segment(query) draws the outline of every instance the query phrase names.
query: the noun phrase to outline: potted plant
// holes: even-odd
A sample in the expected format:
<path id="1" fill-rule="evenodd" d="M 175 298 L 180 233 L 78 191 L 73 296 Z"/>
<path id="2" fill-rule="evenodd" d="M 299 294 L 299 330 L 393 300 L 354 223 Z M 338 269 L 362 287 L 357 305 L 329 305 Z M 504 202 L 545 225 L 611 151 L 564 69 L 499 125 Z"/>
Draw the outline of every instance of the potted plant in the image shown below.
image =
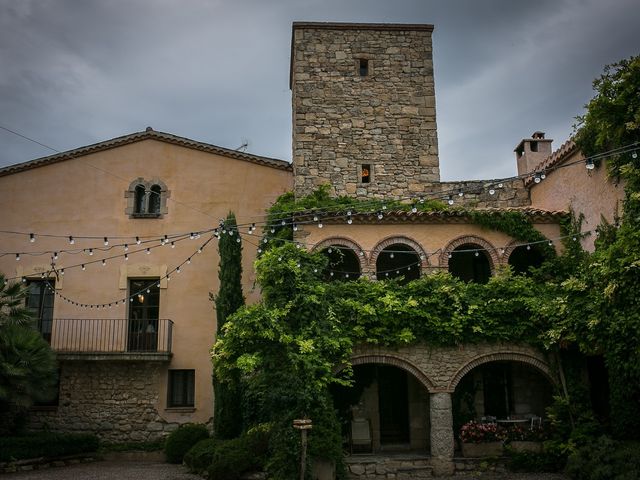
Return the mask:
<path id="1" fill-rule="evenodd" d="M 479 423 L 475 421 L 471 421 L 461 426 L 460 436 L 462 443 L 462 452 L 464 457 L 477 457 L 498 456 L 502 455 L 503 445 L 503 441 L 505 438 L 505 432 L 503 428 L 494 423 Z"/>
<path id="2" fill-rule="evenodd" d="M 522 426 L 516 425 L 508 429 L 506 437 L 506 443 L 512 450 L 520 452 L 524 451 L 538 453 L 542 452 L 543 446 L 543 441 L 547 439 L 548 436 L 546 430 L 541 426 L 534 426 L 530 428 L 527 426 Z"/>

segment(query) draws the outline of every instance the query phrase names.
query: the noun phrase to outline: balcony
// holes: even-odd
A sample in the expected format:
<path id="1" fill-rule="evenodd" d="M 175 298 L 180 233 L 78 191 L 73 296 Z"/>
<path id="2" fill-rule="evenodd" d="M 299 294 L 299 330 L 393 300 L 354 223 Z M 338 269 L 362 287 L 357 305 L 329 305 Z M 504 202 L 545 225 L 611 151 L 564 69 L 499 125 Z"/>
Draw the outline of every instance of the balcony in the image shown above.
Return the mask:
<path id="1" fill-rule="evenodd" d="M 171 357 L 173 322 L 168 319 L 135 320 L 123 319 L 55 319 L 41 323 L 41 332 L 60 360 L 120 360 L 143 361 L 169 361 Z"/>

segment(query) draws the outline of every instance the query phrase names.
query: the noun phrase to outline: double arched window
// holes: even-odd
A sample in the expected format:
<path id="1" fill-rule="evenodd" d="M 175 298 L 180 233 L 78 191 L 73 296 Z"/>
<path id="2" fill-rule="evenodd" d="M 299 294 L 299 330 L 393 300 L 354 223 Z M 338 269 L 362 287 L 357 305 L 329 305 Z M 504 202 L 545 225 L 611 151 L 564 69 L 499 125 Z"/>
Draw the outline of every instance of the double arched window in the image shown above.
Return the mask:
<path id="1" fill-rule="evenodd" d="M 168 212 L 166 202 L 170 192 L 169 192 L 164 183 L 156 179 L 147 181 L 142 178 L 137 178 L 130 186 L 125 195 L 128 201 L 125 213 L 134 218 L 156 218 L 161 217 Z"/>

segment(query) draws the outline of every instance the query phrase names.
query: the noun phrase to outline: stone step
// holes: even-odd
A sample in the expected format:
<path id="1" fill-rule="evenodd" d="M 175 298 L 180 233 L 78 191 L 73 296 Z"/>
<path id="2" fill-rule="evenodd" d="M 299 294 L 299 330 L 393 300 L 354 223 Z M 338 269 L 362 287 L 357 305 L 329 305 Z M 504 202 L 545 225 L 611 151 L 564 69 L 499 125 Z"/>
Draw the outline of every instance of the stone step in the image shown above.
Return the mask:
<path id="1" fill-rule="evenodd" d="M 352 456 L 345 459 L 349 473 L 349 477 L 353 480 L 381 480 L 390 479 L 403 480 L 428 478 L 432 477 L 432 469 L 428 456 L 420 455 L 413 456 L 409 455 L 388 456 L 368 455 L 366 456 Z"/>

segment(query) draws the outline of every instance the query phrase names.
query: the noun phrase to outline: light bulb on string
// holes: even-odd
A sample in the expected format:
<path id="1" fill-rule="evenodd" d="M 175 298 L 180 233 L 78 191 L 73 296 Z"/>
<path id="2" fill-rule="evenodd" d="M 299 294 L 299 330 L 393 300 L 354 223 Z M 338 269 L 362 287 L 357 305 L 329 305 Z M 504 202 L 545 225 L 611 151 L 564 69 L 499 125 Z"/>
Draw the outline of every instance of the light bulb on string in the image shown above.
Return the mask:
<path id="1" fill-rule="evenodd" d="M 273 227 L 271 227 L 270 232 L 272 234 L 276 233 L 275 232 L 275 228 Z"/>
<path id="2" fill-rule="evenodd" d="M 349 216 L 347 219 L 347 224 L 351 225 L 353 222 L 352 218 Z"/>
<path id="3" fill-rule="evenodd" d="M 389 255 L 390 258 L 393 259 L 395 255 L 394 254 L 392 251 Z"/>
<path id="4" fill-rule="evenodd" d="M 136 244 L 139 245 L 141 244 L 141 240 L 139 236 L 137 236 L 135 237 L 136 241 Z"/>
<path id="5" fill-rule="evenodd" d="M 461 197 L 463 197 L 464 196 L 464 192 L 461 188 L 458 192 L 458 196 Z"/>
<path id="6" fill-rule="evenodd" d="M 313 220 L 315 222 L 319 221 L 318 220 L 318 216 L 316 215 L 314 215 Z"/>
<path id="7" fill-rule="evenodd" d="M 89 255 L 92 256 L 93 256 L 93 250 L 91 247 L 88 252 Z"/>
<path id="8" fill-rule="evenodd" d="M 85 265 L 83 264 L 81 264 L 81 267 L 82 271 L 85 271 L 86 269 Z"/>
<path id="9" fill-rule="evenodd" d="M 178 266 L 176 269 L 176 273 L 180 273 L 181 271 L 180 267 Z"/>
<path id="10" fill-rule="evenodd" d="M 477 251 L 475 253 L 476 258 L 477 257 L 481 254 Z"/>
<path id="11" fill-rule="evenodd" d="M 323 223 L 320 221 L 318 224 L 318 228 L 323 228 Z"/>
<path id="12" fill-rule="evenodd" d="M 638 158 L 638 154 L 637 151 L 634 151 L 631 156 L 632 156 L 632 157 L 634 160 Z"/>
<path id="13" fill-rule="evenodd" d="M 198 254 L 201 254 L 202 253 L 202 249 L 200 248 L 198 248 L 197 251 Z"/>
<path id="14" fill-rule="evenodd" d="M 124 256 L 124 260 L 127 261 L 128 261 L 129 257 L 128 254 L 125 254 Z"/>
<path id="15" fill-rule="evenodd" d="M 190 256 L 187 260 L 187 264 L 190 264 L 191 262 L 191 258 Z"/>
<path id="16" fill-rule="evenodd" d="M 553 246 L 553 242 L 550 240 L 549 240 L 548 244 L 551 248 Z"/>
<path id="17" fill-rule="evenodd" d="M 449 205 L 453 205 L 454 203 L 453 197 L 450 194 L 448 197 L 448 203 Z"/>
<path id="18" fill-rule="evenodd" d="M 30 233 L 29 235 L 29 239 L 30 243 L 34 243 L 36 239 L 35 235 L 34 233 Z"/>
<path id="19" fill-rule="evenodd" d="M 587 170 L 592 170 L 595 168 L 595 164 L 593 160 L 591 159 L 587 159 L 585 165 Z"/>
<path id="20" fill-rule="evenodd" d="M 294 223 L 293 226 L 293 231 L 298 231 L 298 227 L 297 224 Z"/>
<path id="21" fill-rule="evenodd" d="M 236 238 L 236 242 L 239 243 L 241 242 L 241 238 L 239 236 Z"/>
<path id="22" fill-rule="evenodd" d="M 109 245 L 109 241 L 107 237 L 104 237 L 104 245 L 107 246 Z"/>
<path id="23" fill-rule="evenodd" d="M 195 234 L 192 232 L 191 232 L 189 237 L 191 241 L 192 240 L 195 239 Z"/>
<path id="24" fill-rule="evenodd" d="M 102 261 L 102 266 L 106 266 L 106 261 L 104 258 Z"/>
<path id="25" fill-rule="evenodd" d="M 490 190 L 489 188 L 489 193 L 490 195 L 494 195 L 495 193 L 495 189 L 491 188 Z"/>
<path id="26" fill-rule="evenodd" d="M 73 237 L 74 236 L 70 236 L 68 237 L 69 241 L 69 244 L 72 245 L 76 242 L 75 241 Z"/>
<path id="27" fill-rule="evenodd" d="M 15 257 L 16 259 L 16 261 L 20 261 L 21 258 L 19 253 L 16 253 Z"/>
<path id="28" fill-rule="evenodd" d="M 234 235 L 234 231 L 233 229 L 229 229 L 228 234 L 230 235 L 228 236 L 232 236 Z"/>
<path id="29" fill-rule="evenodd" d="M 260 254 L 262 253 L 262 249 L 260 248 L 259 247 L 257 251 L 259 255 Z"/>
<path id="30" fill-rule="evenodd" d="M 168 243 L 168 235 L 165 234 L 163 239 L 163 243 L 165 244 Z"/>
<path id="31" fill-rule="evenodd" d="M 175 247 L 175 242 L 172 241 L 171 244 L 171 248 L 174 249 Z"/>
<path id="32" fill-rule="evenodd" d="M 527 245 L 526 248 L 527 250 L 531 250 L 531 245 Z"/>
<path id="33" fill-rule="evenodd" d="M 265 243 L 265 245 L 268 241 L 269 240 L 265 237 L 264 239 L 263 237 L 263 243 Z"/>
<path id="34" fill-rule="evenodd" d="M 151 252 L 150 248 L 146 248 L 146 253 L 148 256 Z"/>
<path id="35" fill-rule="evenodd" d="M 546 178 L 546 173 L 543 171 L 540 175 L 540 179 L 543 180 Z"/>
<path id="36" fill-rule="evenodd" d="M 535 174 L 534 177 L 534 182 L 537 184 L 541 182 L 541 176 L 539 174 Z"/>
<path id="37" fill-rule="evenodd" d="M 127 252 L 128 252 L 129 249 L 128 244 L 124 244 L 124 251 Z"/>
<path id="38" fill-rule="evenodd" d="M 378 220 L 382 220 L 383 218 L 383 214 L 381 211 L 377 213 L 377 216 Z"/>
<path id="39" fill-rule="evenodd" d="M 58 260 L 59 256 L 58 258 L 58 252 L 54 252 L 53 257 L 54 260 Z"/>
<path id="40" fill-rule="evenodd" d="M 281 226 L 285 226 L 286 224 L 286 220 L 282 220 L 281 222 Z"/>
<path id="41" fill-rule="evenodd" d="M 418 210 L 416 205 L 414 204 L 411 209 L 412 214 L 413 213 L 417 213 Z"/>

